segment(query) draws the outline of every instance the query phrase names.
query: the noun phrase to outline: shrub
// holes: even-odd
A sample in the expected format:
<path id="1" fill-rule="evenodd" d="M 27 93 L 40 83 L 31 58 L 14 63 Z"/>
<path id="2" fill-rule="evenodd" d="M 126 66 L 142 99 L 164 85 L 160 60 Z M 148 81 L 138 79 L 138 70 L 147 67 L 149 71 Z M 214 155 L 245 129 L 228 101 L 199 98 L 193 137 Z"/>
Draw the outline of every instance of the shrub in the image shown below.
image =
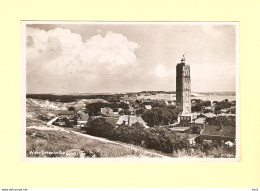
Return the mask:
<path id="1" fill-rule="evenodd" d="M 87 125 L 86 129 L 87 133 L 95 136 L 103 137 L 107 138 L 111 136 L 111 132 L 114 127 L 108 122 L 103 118 L 97 118 L 99 119 L 92 120 L 87 123 Z"/>
<path id="2" fill-rule="evenodd" d="M 163 127 L 144 128 L 140 123 L 133 124 L 131 127 L 122 125 L 118 127 L 114 128 L 110 123 L 106 122 L 104 118 L 100 118 L 89 122 L 87 125 L 87 133 L 93 135 L 103 137 L 114 140 L 146 147 L 150 149 L 154 149 L 168 153 L 172 153 L 174 151 L 185 149 L 189 149 L 189 142 L 167 128 Z"/>
<path id="3" fill-rule="evenodd" d="M 206 122 L 210 125 L 214 125 L 221 126 L 219 125 L 230 126 L 235 127 L 236 125 L 236 120 L 235 116 L 216 116 L 218 117 L 208 118 L 207 117 Z"/>
<path id="4" fill-rule="evenodd" d="M 153 127 L 153 126 L 168 125 L 169 123 L 173 123 L 174 120 L 177 120 L 177 115 L 179 111 L 177 108 L 173 109 L 159 108 L 154 108 L 151 110 L 146 111 L 142 114 L 142 118 L 143 118 L 146 123 L 147 121 L 148 126 Z"/>

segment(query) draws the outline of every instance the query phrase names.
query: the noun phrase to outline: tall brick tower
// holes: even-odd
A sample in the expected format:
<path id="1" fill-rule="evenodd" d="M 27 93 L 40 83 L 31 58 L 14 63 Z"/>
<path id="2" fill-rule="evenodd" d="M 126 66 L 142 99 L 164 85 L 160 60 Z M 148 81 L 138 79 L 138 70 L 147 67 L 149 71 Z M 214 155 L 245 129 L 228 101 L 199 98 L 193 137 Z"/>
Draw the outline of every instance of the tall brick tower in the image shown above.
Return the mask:
<path id="1" fill-rule="evenodd" d="M 185 65 L 185 59 L 184 54 L 182 60 L 181 58 L 181 63 L 178 63 L 176 67 L 176 104 L 182 108 L 182 114 L 190 114 L 191 112 L 191 88 L 190 71 L 190 67 L 189 65 Z"/>

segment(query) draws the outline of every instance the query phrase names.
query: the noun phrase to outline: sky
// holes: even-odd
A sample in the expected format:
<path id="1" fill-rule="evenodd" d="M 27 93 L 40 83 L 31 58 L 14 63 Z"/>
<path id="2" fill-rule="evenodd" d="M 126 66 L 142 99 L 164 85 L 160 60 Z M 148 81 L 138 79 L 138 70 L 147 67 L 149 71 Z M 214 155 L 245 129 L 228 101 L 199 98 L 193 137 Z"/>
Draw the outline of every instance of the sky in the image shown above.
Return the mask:
<path id="1" fill-rule="evenodd" d="M 191 92 L 198 92 L 235 91 L 236 77 L 236 26 L 228 23 L 142 23 L 80 23 L 76 23 L 65 24 L 61 23 L 57 24 L 26 24 L 26 93 L 55 93 L 59 94 L 82 93 L 134 92 L 151 90 L 176 91 L 176 66 L 181 60 L 183 54 L 185 54 L 186 64 L 190 65 L 191 73 Z"/>

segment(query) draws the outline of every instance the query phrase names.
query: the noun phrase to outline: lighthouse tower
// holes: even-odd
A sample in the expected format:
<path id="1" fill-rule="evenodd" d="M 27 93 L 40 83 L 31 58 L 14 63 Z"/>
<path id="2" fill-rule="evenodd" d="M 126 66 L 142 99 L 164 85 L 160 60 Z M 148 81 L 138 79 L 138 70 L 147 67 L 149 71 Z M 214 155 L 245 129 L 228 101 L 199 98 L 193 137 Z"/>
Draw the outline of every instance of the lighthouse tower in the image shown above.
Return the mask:
<path id="1" fill-rule="evenodd" d="M 189 114 L 191 113 L 191 87 L 190 70 L 190 66 L 186 64 L 185 63 L 185 57 L 184 54 L 181 60 L 181 63 L 178 63 L 176 67 L 176 105 L 181 107 L 182 109 L 182 115 Z"/>

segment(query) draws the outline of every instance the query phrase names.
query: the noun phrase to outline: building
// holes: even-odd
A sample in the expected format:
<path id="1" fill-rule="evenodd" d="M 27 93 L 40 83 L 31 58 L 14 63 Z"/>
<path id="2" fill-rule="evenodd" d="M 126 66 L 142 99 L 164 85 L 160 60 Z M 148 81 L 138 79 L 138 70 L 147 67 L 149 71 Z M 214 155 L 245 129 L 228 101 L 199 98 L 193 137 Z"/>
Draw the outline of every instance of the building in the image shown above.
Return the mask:
<path id="1" fill-rule="evenodd" d="M 206 124 L 205 129 L 202 130 L 200 138 L 201 143 L 207 141 L 211 142 L 214 141 L 218 143 L 220 145 L 224 145 L 225 142 L 230 141 L 233 143 L 235 142 L 236 138 L 236 128 L 231 126 L 226 126 L 220 125 L 222 126 L 211 125 L 207 125 Z"/>
<path id="2" fill-rule="evenodd" d="M 145 127 L 147 128 L 149 126 L 147 126 L 145 121 L 139 116 L 129 115 L 122 115 L 122 117 L 121 115 L 116 123 L 116 125 L 122 125 L 122 124 L 124 125 L 131 126 L 136 123 L 140 123 L 141 124 Z"/>
<path id="3" fill-rule="evenodd" d="M 150 105 L 145 105 L 145 107 L 144 105 L 145 109 L 150 110 L 152 109 L 152 106 Z"/>
<path id="4" fill-rule="evenodd" d="M 77 114 L 78 114 L 78 118 L 77 123 L 79 125 L 83 125 L 83 126 L 87 123 L 89 118 L 89 114 L 87 113 L 82 112 L 84 111 L 79 110 Z"/>
<path id="5" fill-rule="evenodd" d="M 101 108 L 101 114 L 105 116 L 114 116 L 114 114 L 112 109 L 108 107 L 103 107 L 105 108 Z"/>
<path id="6" fill-rule="evenodd" d="M 189 65 L 185 65 L 185 59 L 184 54 L 182 59 L 180 64 L 179 62 L 176 67 L 176 104 L 182 108 L 182 114 L 187 114 L 191 113 L 191 88 L 190 71 L 190 67 Z"/>
<path id="7" fill-rule="evenodd" d="M 67 110 L 63 110 L 59 112 L 58 115 L 63 118 L 73 118 L 75 115 L 75 111 L 71 110 L 72 111 Z"/>

